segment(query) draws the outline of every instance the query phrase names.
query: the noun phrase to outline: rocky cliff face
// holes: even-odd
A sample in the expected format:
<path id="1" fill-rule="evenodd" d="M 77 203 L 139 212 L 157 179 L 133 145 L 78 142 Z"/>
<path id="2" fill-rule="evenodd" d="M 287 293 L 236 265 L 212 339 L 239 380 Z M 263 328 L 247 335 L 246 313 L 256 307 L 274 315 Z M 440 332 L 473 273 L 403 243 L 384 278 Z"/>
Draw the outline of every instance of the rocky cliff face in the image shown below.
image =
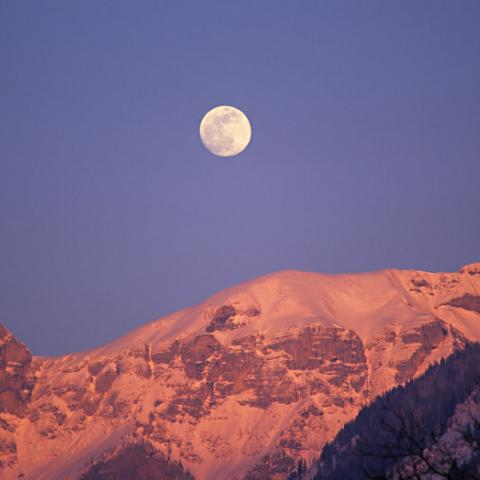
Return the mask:
<path id="1" fill-rule="evenodd" d="M 475 305 L 480 296 L 480 266 L 471 264 L 457 273 L 440 274 L 412 271 L 387 271 L 368 274 L 331 276 L 296 272 L 281 272 L 226 290 L 200 305 L 153 322 L 102 348 L 59 358 L 31 358 L 29 351 L 5 330 L 0 330 L 0 441 L 2 478 L 47 479 L 121 478 L 127 464 L 136 466 L 127 478 L 188 478 L 188 471 L 196 478 L 285 479 L 301 458 L 310 461 L 361 408 L 383 392 L 422 373 L 429 364 L 458 350 L 470 339 L 480 339 L 480 315 Z"/>
<path id="2" fill-rule="evenodd" d="M 4 327 L 0 325 L 0 471 L 9 467 L 14 466 L 18 463 L 17 446 L 15 435 L 16 426 L 8 421 L 10 415 L 21 420 L 27 412 L 35 379 L 31 369 L 32 356 L 26 347 L 15 339 Z"/>
<path id="3" fill-rule="evenodd" d="M 15 414 L 20 417 L 24 415 L 31 396 L 31 392 L 34 384 L 34 379 L 31 368 L 32 357 L 28 349 L 21 343 L 16 340 L 4 327 L 0 325 L 0 412 L 7 412 Z"/>

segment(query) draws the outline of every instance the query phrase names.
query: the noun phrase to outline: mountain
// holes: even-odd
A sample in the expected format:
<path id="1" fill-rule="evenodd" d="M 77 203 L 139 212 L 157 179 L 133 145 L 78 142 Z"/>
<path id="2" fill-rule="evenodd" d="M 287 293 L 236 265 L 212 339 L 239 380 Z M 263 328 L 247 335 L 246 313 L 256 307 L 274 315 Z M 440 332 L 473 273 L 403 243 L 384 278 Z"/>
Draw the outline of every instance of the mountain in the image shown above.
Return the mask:
<path id="1" fill-rule="evenodd" d="M 468 265 L 454 273 L 389 270 L 362 274 L 332 275 L 287 271 L 264 276 L 218 293 L 201 304 L 154 321 L 103 347 L 56 358 L 32 357 L 27 348 L 4 329 L 0 330 L 0 463 L 2 479 L 145 479 L 149 478 L 246 479 L 286 479 L 301 461 L 312 462 L 345 424 L 382 393 L 423 373 L 431 364 L 464 348 L 469 341 L 480 340 L 480 263 Z M 127 465 L 131 473 L 124 474 Z"/>
<path id="2" fill-rule="evenodd" d="M 316 467 L 316 480 L 366 480 L 370 478 L 423 478 L 480 479 L 480 343 L 469 343 L 464 350 L 456 352 L 446 359 L 430 367 L 427 372 L 403 386 L 399 386 L 379 397 L 372 403 L 362 409 L 356 419 L 344 426 L 334 440 L 325 446 Z M 407 469 L 415 464 L 416 469 Z M 438 476 L 430 476 L 435 471 Z"/>

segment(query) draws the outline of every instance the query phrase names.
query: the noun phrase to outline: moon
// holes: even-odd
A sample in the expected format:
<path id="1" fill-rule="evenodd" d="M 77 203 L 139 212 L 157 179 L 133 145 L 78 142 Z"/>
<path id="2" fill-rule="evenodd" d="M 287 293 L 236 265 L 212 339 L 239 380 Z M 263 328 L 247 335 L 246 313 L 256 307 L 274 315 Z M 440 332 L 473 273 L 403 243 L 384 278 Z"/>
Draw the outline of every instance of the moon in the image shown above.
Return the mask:
<path id="1" fill-rule="evenodd" d="M 249 144 L 251 137 L 251 125 L 246 115 L 240 110 L 232 106 L 225 105 L 213 108 L 205 114 L 200 124 L 199 131 L 201 140 L 207 150 L 216 155 L 223 157 L 228 157 L 237 155 L 243 151 Z"/>

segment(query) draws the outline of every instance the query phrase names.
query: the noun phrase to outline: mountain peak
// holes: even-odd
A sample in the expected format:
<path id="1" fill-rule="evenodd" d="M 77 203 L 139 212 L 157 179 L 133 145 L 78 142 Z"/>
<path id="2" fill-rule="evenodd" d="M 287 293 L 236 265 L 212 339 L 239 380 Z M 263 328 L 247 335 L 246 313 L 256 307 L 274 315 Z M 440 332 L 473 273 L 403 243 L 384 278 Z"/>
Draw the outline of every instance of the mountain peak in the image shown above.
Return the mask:
<path id="1" fill-rule="evenodd" d="M 28 349 L 14 337 L 12 333 L 0 324 L 0 412 L 6 412 L 15 414 L 19 416 L 23 416 L 27 408 L 33 386 L 33 379 L 31 371 L 31 365 L 32 357 Z"/>
<path id="2" fill-rule="evenodd" d="M 428 366 L 464 347 L 469 340 L 480 340 L 480 276 L 471 265 L 462 273 L 434 273 L 411 270 L 387 270 L 368 273 L 335 275 L 287 270 L 266 275 L 219 292 L 202 303 L 147 324 L 98 349 L 57 358 L 37 358 L 32 363 L 30 353 L 9 332 L 0 329 L 0 361 L 0 377 L 11 382 L 1 401 L 6 405 L 0 413 L 0 454 L 5 455 L 2 478 L 15 480 L 22 473 L 27 479 L 54 478 L 76 480 L 106 468 L 113 471 L 111 478 L 118 478 L 116 469 L 126 461 L 141 465 L 143 452 L 148 452 L 152 469 L 169 468 L 180 478 L 187 475 L 181 465 L 198 479 L 215 478 L 287 478 L 300 460 L 312 460 L 339 429 L 377 396 L 420 375 Z"/>
<path id="3" fill-rule="evenodd" d="M 459 269 L 459 273 L 462 273 L 472 275 L 479 275 L 480 277 L 480 262 L 476 262 L 469 264 L 465 265 Z"/>

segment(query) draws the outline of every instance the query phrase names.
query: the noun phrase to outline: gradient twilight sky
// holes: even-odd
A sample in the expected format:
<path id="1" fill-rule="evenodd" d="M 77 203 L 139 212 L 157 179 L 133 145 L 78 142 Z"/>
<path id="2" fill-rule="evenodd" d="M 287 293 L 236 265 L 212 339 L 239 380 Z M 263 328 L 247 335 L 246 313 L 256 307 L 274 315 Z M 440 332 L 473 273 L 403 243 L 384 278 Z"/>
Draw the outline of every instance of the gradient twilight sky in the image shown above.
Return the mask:
<path id="1" fill-rule="evenodd" d="M 448 272 L 480 259 L 480 6 L 479 0 L 423 1 L 227 1 L 4 1 L 0 2 L 0 320 L 37 354 L 58 354 L 98 346 L 149 320 L 191 305 L 228 286 L 275 270 L 294 269 L 337 273 L 389 268 L 414 268 Z M 237 106 L 249 116 L 253 129 L 252 142 L 245 152 L 234 158 L 214 157 L 203 148 L 197 130 L 204 112 L 221 103 Z"/>

